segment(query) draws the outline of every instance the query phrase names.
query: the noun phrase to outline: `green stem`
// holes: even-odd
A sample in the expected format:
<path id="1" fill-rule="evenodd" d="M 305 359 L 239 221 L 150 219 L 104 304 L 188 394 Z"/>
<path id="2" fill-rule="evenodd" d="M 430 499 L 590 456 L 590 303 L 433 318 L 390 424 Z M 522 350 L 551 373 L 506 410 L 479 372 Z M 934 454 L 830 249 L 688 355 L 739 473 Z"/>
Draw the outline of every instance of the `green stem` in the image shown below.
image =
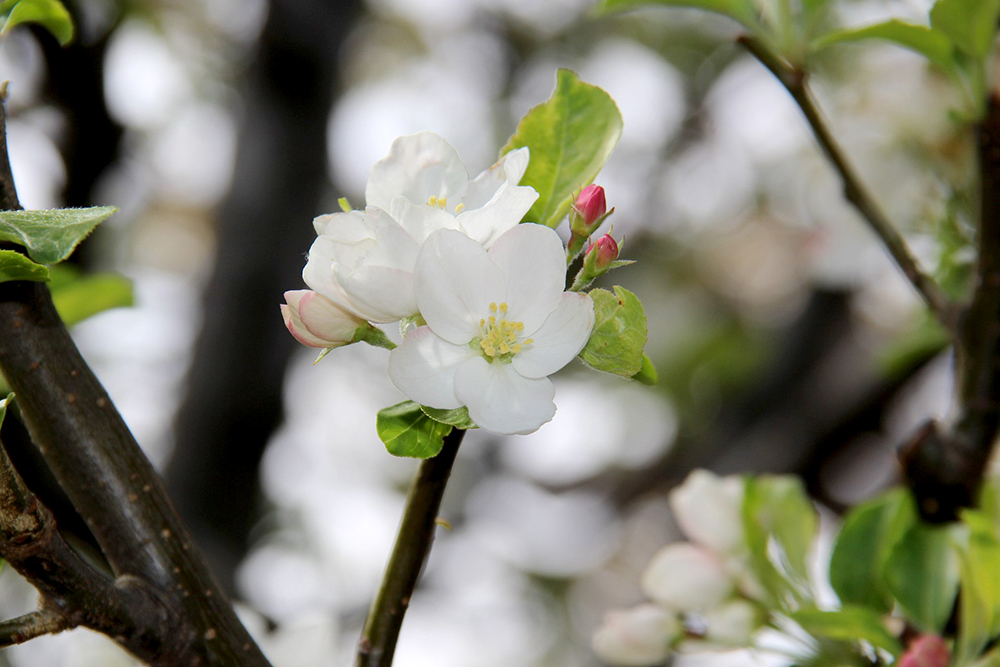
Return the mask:
<path id="1" fill-rule="evenodd" d="M 387 667 L 391 666 L 398 635 L 414 588 L 433 541 L 438 511 L 448 478 L 465 431 L 455 428 L 445 437 L 443 448 L 438 455 L 421 463 L 417 476 L 410 490 L 400 528 L 379 591 L 371 606 L 358 646 L 355 667 Z"/>
<path id="2" fill-rule="evenodd" d="M 781 58 L 763 42 L 754 36 L 744 35 L 738 39 L 782 84 L 797 103 L 813 131 L 818 143 L 843 180 L 844 196 L 857 210 L 879 237 L 897 264 L 937 318 L 948 330 L 954 333 L 957 327 L 957 308 L 933 278 L 921 270 L 915 256 L 903 238 L 882 211 L 859 177 L 830 131 L 808 88 L 806 72 L 793 66 Z"/>

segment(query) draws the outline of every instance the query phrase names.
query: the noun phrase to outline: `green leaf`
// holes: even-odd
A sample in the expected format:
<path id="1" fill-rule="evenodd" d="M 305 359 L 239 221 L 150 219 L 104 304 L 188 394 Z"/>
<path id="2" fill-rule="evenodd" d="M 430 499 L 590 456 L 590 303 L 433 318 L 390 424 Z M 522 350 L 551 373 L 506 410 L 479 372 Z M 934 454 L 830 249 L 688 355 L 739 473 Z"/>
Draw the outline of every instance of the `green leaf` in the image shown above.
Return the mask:
<path id="1" fill-rule="evenodd" d="M 421 405 L 420 408 L 426 415 L 435 421 L 455 427 L 462 430 L 474 429 L 479 427 L 469 417 L 467 406 L 449 410 L 439 409 Z"/>
<path id="2" fill-rule="evenodd" d="M 49 271 L 47 267 L 33 262 L 27 257 L 17 251 L 9 250 L 0 250 L 0 282 L 23 280 L 42 282 L 49 280 Z"/>
<path id="3" fill-rule="evenodd" d="M 891 551 L 885 569 L 885 581 L 900 607 L 909 620 L 923 632 L 940 634 L 952 612 L 959 585 L 959 559 L 952 541 L 953 526 L 933 526 L 917 523 L 909 529 Z"/>
<path id="4" fill-rule="evenodd" d="M 52 290 L 52 296 L 55 307 L 66 325 L 71 326 L 105 310 L 133 305 L 133 293 L 131 281 L 117 274 L 99 274 L 87 276 Z"/>
<path id="5" fill-rule="evenodd" d="M 0 211 L 0 239 L 14 242 L 27 248 L 29 256 L 39 264 L 54 264 L 67 258 L 79 242 L 83 240 L 97 225 L 105 220 L 117 210 L 114 206 L 86 208 L 42 210 L 32 211 Z"/>
<path id="6" fill-rule="evenodd" d="M 656 385 L 658 381 L 658 375 L 655 367 L 652 361 L 644 351 L 643 351 L 640 371 L 631 377 L 643 384 L 650 386 Z"/>
<path id="7" fill-rule="evenodd" d="M 938 0 L 930 11 L 931 26 L 948 36 L 957 48 L 977 60 L 982 60 L 990 53 L 1000 16 L 1000 0 Z"/>
<path id="8" fill-rule="evenodd" d="M 618 142 L 622 129 L 621 115 L 613 99 L 600 88 L 581 82 L 571 70 L 559 69 L 556 87 L 549 100 L 531 109 L 521 120 L 514 134 L 500 154 L 526 146 L 530 149 L 530 162 L 520 184 L 533 187 L 539 194 L 539 198 L 525 216 L 525 221 L 556 227 L 568 213 L 575 194 L 595 178 Z"/>
<path id="9" fill-rule="evenodd" d="M 743 523 L 747 541 L 751 554 L 751 566 L 761 582 L 780 604 L 788 600 L 788 595 L 801 599 L 810 595 L 807 556 L 818 530 L 817 514 L 799 479 L 792 476 L 760 476 L 748 479 L 743 504 Z"/>
<path id="10" fill-rule="evenodd" d="M 884 577 L 885 565 L 894 546 L 918 519 L 911 496 L 903 489 L 895 489 L 880 497 L 859 505 L 847 515 L 836 539 L 830 562 L 830 583 L 844 605 L 862 605 L 882 614 L 890 611 L 893 605 L 890 591 Z"/>
<path id="11" fill-rule="evenodd" d="M 835 44 L 870 39 L 880 39 L 890 41 L 919 53 L 938 66 L 949 71 L 955 69 L 954 51 L 952 43 L 945 33 L 937 29 L 919 25 L 910 24 L 894 19 L 886 22 L 852 29 L 837 30 L 818 37 L 811 45 L 811 49 L 815 53 Z"/>
<path id="12" fill-rule="evenodd" d="M 822 611 L 814 609 L 806 609 L 793 612 L 788 616 L 808 633 L 816 637 L 823 637 L 835 640 L 851 642 L 864 639 L 874 647 L 884 649 L 897 658 L 902 651 L 902 647 L 896 638 L 888 632 L 881 620 L 881 615 L 869 608 L 850 606 L 846 606 L 838 611 Z"/>
<path id="13" fill-rule="evenodd" d="M 695 8 L 725 15 L 752 29 L 757 25 L 757 13 L 752 2 L 748 0 L 602 0 L 595 6 L 595 10 L 599 15 L 628 10 L 656 6 L 670 6 Z"/>
<path id="14" fill-rule="evenodd" d="M 634 294 L 619 286 L 614 286 L 614 293 L 601 289 L 592 290 L 588 295 L 594 300 L 595 324 L 589 340 L 579 356 L 589 366 L 597 370 L 631 378 L 642 370 L 642 356 L 647 337 L 647 323 L 642 304 Z"/>
<path id="15" fill-rule="evenodd" d="M 411 401 L 407 401 L 380 410 L 377 416 L 377 433 L 391 455 L 425 459 L 438 455 L 443 446 L 443 438 L 452 430 L 452 426 L 438 422 L 424 414 L 419 405 Z"/>
<path id="16" fill-rule="evenodd" d="M 977 661 L 978 662 L 973 663 L 973 667 L 1000 667 L 1000 647 L 999 647 L 992 650 Z"/>
<path id="17" fill-rule="evenodd" d="M 956 647 L 956 665 L 965 664 L 980 654 L 989 641 L 1000 632 L 1000 542 L 998 538 L 996 525 L 990 516 L 980 511 L 966 510 L 962 514 L 962 521 L 968 529 L 966 539 L 959 541 L 960 577 L 961 584 L 959 637 Z"/>
<path id="18" fill-rule="evenodd" d="M 57 0 L 21 0 L 14 3 L 6 2 L 0 7 L 0 11 L 5 11 L 11 7 L 10 13 L 0 35 L 4 35 L 19 24 L 31 22 L 38 24 L 45 28 L 64 46 L 73 39 L 74 30 L 71 16 L 62 3 Z"/>

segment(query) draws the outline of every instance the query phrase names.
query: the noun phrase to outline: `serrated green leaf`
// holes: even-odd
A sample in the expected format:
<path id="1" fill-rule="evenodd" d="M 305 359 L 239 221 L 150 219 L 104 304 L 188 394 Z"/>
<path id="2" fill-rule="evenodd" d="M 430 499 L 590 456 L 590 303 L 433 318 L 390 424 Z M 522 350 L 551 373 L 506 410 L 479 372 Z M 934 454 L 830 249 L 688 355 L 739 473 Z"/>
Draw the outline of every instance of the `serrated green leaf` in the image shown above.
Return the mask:
<path id="1" fill-rule="evenodd" d="M 531 109 L 521 120 L 514 134 L 500 154 L 526 146 L 530 149 L 530 162 L 520 184 L 533 187 L 539 194 L 539 198 L 525 216 L 525 221 L 556 227 L 567 214 L 576 192 L 593 180 L 604 165 L 620 138 L 622 127 L 622 119 L 614 100 L 601 88 L 581 82 L 571 70 L 559 69 L 556 87 L 549 100 Z"/>
<path id="2" fill-rule="evenodd" d="M 953 43 L 955 47 L 978 60 L 984 59 L 990 52 L 997 29 L 997 23 L 1000 16 L 1000 0 L 938 0 L 930 11 L 931 26 L 945 34 Z"/>
<path id="3" fill-rule="evenodd" d="M 959 539 L 960 579 L 961 594 L 960 598 L 959 634 L 956 646 L 956 665 L 966 664 L 979 655 L 988 642 L 1000 632 L 1000 541 L 997 534 L 997 527 L 992 518 L 984 512 L 966 509 L 962 514 L 962 522 L 968 529 L 965 539 Z"/>
<path id="4" fill-rule="evenodd" d="M 737 21 L 748 28 L 754 28 L 757 24 L 757 13 L 752 2 L 748 0 L 602 0 L 595 6 L 595 11 L 600 15 L 629 10 L 657 6 L 669 6 L 694 8 L 725 15 Z"/>
<path id="5" fill-rule="evenodd" d="M 759 580 L 780 605 L 792 598 L 803 599 L 811 595 L 806 559 L 818 529 L 818 522 L 816 512 L 799 479 L 791 476 L 761 476 L 748 479 L 743 504 L 743 525 L 751 556 L 751 565 Z"/>
<path id="6" fill-rule="evenodd" d="M 640 371 L 631 377 L 643 384 L 650 386 L 656 385 L 658 381 L 658 375 L 655 367 L 652 361 L 644 351 L 643 351 Z"/>
<path id="7" fill-rule="evenodd" d="M 0 35 L 4 35 L 19 24 L 26 23 L 35 23 L 44 27 L 64 46 L 73 39 L 74 30 L 71 16 L 63 4 L 57 0 L 20 0 L 13 3 L 5 3 L 0 8 L 0 12 L 10 11 Z"/>
<path id="8" fill-rule="evenodd" d="M 815 609 L 804 609 L 790 613 L 789 617 L 798 624 L 808 633 L 818 638 L 827 638 L 835 640 L 852 642 L 860 640 L 865 640 L 877 648 L 882 648 L 897 658 L 903 650 L 899 642 L 886 628 L 882 622 L 880 614 L 866 607 L 846 606 L 839 611 L 822 611 Z"/>
<path id="9" fill-rule="evenodd" d="M 131 281 L 117 274 L 99 274 L 87 276 L 52 290 L 53 302 L 61 318 L 68 327 L 105 310 L 133 305 L 133 293 Z"/>
<path id="10" fill-rule="evenodd" d="M 0 282 L 19 280 L 42 282 L 49 280 L 50 275 L 48 268 L 34 262 L 19 252 L 11 250 L 0 250 Z"/>
<path id="11" fill-rule="evenodd" d="M 836 538 L 830 562 L 830 583 L 843 604 L 863 606 L 885 614 L 892 609 L 892 596 L 884 577 L 886 563 L 893 547 L 918 520 L 912 499 L 904 489 L 895 489 L 879 497 L 856 506 L 846 517 Z"/>
<path id="12" fill-rule="evenodd" d="M 41 264 L 54 264 L 67 258 L 79 242 L 83 240 L 95 227 L 113 214 L 118 209 L 110 206 L 85 208 L 26 211 L 0 211 L 0 240 L 11 241 L 25 247 L 31 259 Z"/>
<path id="13" fill-rule="evenodd" d="M 406 401 L 380 410 L 377 416 L 377 431 L 388 452 L 395 456 L 425 459 L 438 455 L 443 446 L 443 438 L 452 430 L 452 426 L 436 421 L 425 414 L 419 405 L 412 401 Z"/>
<path id="14" fill-rule="evenodd" d="M 879 39 L 889 41 L 919 53 L 938 66 L 948 71 L 955 69 L 954 49 L 951 41 L 946 34 L 937 29 L 919 25 L 910 24 L 894 19 L 883 23 L 850 29 L 838 30 L 822 35 L 812 42 L 811 50 L 815 53 L 835 44 L 872 39 Z"/>
<path id="15" fill-rule="evenodd" d="M 592 290 L 588 295 L 594 300 L 595 324 L 589 340 L 579 356 L 589 366 L 597 370 L 627 377 L 632 377 L 641 371 L 643 350 L 647 337 L 647 324 L 642 304 L 634 294 L 619 286 L 614 286 L 614 293 L 601 289 Z"/>
<path id="16" fill-rule="evenodd" d="M 455 427 L 462 430 L 475 429 L 479 427 L 473 422 L 469 416 L 467 406 L 449 410 L 439 409 L 421 405 L 420 408 L 426 415 L 435 421 Z"/>
<path id="17" fill-rule="evenodd" d="M 960 566 L 957 552 L 952 542 L 953 526 L 933 526 L 917 523 L 911 527 L 891 551 L 885 567 L 885 582 L 907 618 L 923 632 L 940 634 L 952 612 L 959 585 Z"/>

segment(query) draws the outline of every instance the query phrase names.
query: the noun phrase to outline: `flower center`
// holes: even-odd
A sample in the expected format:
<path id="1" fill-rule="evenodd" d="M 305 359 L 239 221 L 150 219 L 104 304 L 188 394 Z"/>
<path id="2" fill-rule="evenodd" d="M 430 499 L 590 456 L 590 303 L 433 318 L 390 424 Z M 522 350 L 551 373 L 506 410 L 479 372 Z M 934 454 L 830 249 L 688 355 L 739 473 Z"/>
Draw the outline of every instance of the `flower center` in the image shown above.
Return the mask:
<path id="1" fill-rule="evenodd" d="M 490 315 L 480 320 L 480 325 L 482 336 L 473 340 L 473 345 L 481 349 L 487 360 L 491 362 L 495 360 L 507 361 L 521 350 L 523 346 L 531 344 L 533 340 L 529 338 L 519 341 L 518 337 L 524 328 L 524 323 L 505 319 L 509 305 L 505 302 L 498 305 L 494 302 L 489 305 Z"/>
<path id="2" fill-rule="evenodd" d="M 442 197 L 432 196 L 427 200 L 427 205 L 441 209 L 446 209 L 448 202 L 447 197 Z M 459 213 L 465 207 L 464 203 L 459 203 L 455 208 L 455 214 Z"/>

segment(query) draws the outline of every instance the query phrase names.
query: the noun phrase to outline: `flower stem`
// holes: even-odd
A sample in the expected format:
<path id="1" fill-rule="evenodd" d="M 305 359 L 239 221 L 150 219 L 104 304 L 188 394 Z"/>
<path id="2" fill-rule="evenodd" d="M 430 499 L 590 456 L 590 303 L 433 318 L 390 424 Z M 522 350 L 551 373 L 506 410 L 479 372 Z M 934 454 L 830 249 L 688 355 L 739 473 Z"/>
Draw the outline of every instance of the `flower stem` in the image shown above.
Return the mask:
<path id="1" fill-rule="evenodd" d="M 957 308 L 933 278 L 921 270 L 916 258 L 903 238 L 881 210 L 849 162 L 827 126 L 808 88 L 806 72 L 790 64 L 775 53 L 764 43 L 754 36 L 744 35 L 738 41 L 769 70 L 787 90 L 799 107 L 812 129 L 818 143 L 842 179 L 845 197 L 857 210 L 881 240 L 897 264 L 937 318 L 950 331 L 955 333 L 957 326 Z"/>
<path id="2" fill-rule="evenodd" d="M 466 431 L 455 428 L 444 439 L 443 448 L 437 456 L 423 461 L 408 495 L 400 528 L 377 595 L 372 604 L 359 642 L 355 667 L 387 667 L 391 665 L 398 636 L 404 616 L 419 575 L 430 549 L 434 534 L 438 510 L 457 452 Z"/>

